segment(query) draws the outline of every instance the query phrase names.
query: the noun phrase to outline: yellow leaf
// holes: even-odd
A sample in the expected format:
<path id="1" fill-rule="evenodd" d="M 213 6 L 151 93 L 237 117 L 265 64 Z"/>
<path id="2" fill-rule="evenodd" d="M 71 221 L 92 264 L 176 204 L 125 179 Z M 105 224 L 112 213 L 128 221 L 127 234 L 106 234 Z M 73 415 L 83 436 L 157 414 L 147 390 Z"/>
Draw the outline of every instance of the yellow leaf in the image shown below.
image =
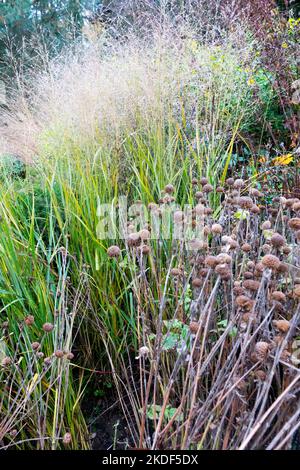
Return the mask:
<path id="1" fill-rule="evenodd" d="M 293 161 L 293 157 L 292 154 L 285 154 L 287 155 L 282 155 L 273 159 L 271 163 L 275 166 L 282 165 L 287 165 Z"/>

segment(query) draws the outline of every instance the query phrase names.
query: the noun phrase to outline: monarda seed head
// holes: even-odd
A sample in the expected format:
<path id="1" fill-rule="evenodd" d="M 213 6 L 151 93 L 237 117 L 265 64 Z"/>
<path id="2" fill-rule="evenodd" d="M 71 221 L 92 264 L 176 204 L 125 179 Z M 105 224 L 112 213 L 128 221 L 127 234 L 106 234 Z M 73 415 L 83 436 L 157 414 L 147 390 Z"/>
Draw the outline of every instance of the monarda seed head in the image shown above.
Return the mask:
<path id="1" fill-rule="evenodd" d="M 149 246 L 144 244 L 137 248 L 139 254 L 144 255 L 148 255 L 150 252 L 150 248 Z"/>
<path id="2" fill-rule="evenodd" d="M 286 320 L 282 319 L 284 320 L 275 320 L 274 319 L 273 324 L 276 329 L 282 333 L 287 333 L 290 327 L 290 322 Z"/>
<path id="3" fill-rule="evenodd" d="M 231 256 L 226 253 L 221 253 L 216 256 L 216 258 L 218 263 L 222 264 L 226 263 L 227 264 L 231 264 L 232 260 Z"/>
<path id="4" fill-rule="evenodd" d="M 271 251 L 271 247 L 270 245 L 266 243 L 267 244 L 262 245 L 262 247 L 261 248 L 263 253 L 266 254 L 270 253 Z"/>
<path id="5" fill-rule="evenodd" d="M 199 327 L 199 323 L 194 321 L 192 321 L 191 323 L 190 321 L 189 328 L 192 334 L 196 334 L 198 331 Z"/>
<path id="6" fill-rule="evenodd" d="M 133 247 L 138 245 L 140 241 L 140 237 L 139 233 L 135 232 L 130 234 L 129 234 L 127 239 L 127 243 L 129 247 Z"/>
<path id="7" fill-rule="evenodd" d="M 167 184 L 164 189 L 166 193 L 171 194 L 173 193 L 175 189 L 173 185 L 171 184 Z"/>
<path id="8" fill-rule="evenodd" d="M 72 439 L 71 433 L 65 433 L 63 437 L 63 444 L 65 445 L 69 445 L 71 443 Z"/>
<path id="9" fill-rule="evenodd" d="M 300 211 L 300 202 L 295 202 L 292 207 L 293 211 L 297 212 Z"/>
<path id="10" fill-rule="evenodd" d="M 118 246 L 112 245 L 114 246 L 110 246 L 107 250 L 107 255 L 111 258 L 118 258 L 120 256 L 121 252 L 120 248 Z"/>
<path id="11" fill-rule="evenodd" d="M 261 226 L 261 229 L 264 230 L 270 230 L 271 228 L 271 223 L 268 219 L 267 221 L 263 222 Z"/>
<path id="12" fill-rule="evenodd" d="M 251 188 L 249 192 L 253 197 L 259 197 L 260 195 L 260 191 L 256 188 Z"/>
<path id="13" fill-rule="evenodd" d="M 192 182 L 191 180 L 192 184 L 193 185 L 197 185 L 198 183 L 198 179 L 196 178 L 192 178 Z"/>
<path id="14" fill-rule="evenodd" d="M 203 192 L 199 191 L 198 190 L 195 194 L 195 198 L 198 199 L 204 198 L 203 197 Z"/>
<path id="15" fill-rule="evenodd" d="M 286 301 L 286 297 L 284 293 L 280 291 L 273 291 L 271 295 L 271 298 L 276 301 L 280 302 L 284 302 Z"/>
<path id="16" fill-rule="evenodd" d="M 29 315 L 25 317 L 24 323 L 28 326 L 29 326 L 33 325 L 35 320 L 34 317 L 35 316 Z"/>
<path id="17" fill-rule="evenodd" d="M 200 184 L 203 186 L 207 184 L 208 184 L 208 179 L 204 177 L 203 176 L 200 180 Z"/>
<path id="18" fill-rule="evenodd" d="M 241 247 L 241 249 L 242 251 L 247 253 L 251 251 L 251 245 L 248 243 L 244 243 Z"/>
<path id="19" fill-rule="evenodd" d="M 241 208 L 246 209 L 251 209 L 252 205 L 253 207 L 253 202 L 251 198 L 247 196 L 242 196 L 237 199 L 238 206 L 239 205 Z"/>
<path id="20" fill-rule="evenodd" d="M 268 355 L 269 351 L 269 345 L 267 342 L 263 341 L 260 341 L 255 344 L 255 352 L 256 358 L 260 361 L 262 361 L 266 359 Z"/>
<path id="21" fill-rule="evenodd" d="M 300 230 L 300 218 L 293 218 L 289 220 L 288 224 L 291 229 L 296 231 L 299 230 Z"/>
<path id="22" fill-rule="evenodd" d="M 150 238 L 150 234 L 149 230 L 148 230 L 144 228 L 145 229 L 140 230 L 139 235 L 141 240 L 148 240 Z"/>
<path id="23" fill-rule="evenodd" d="M 203 282 L 201 278 L 196 277 L 196 279 L 195 277 L 192 281 L 192 285 L 194 288 L 198 288 L 202 286 L 203 284 Z"/>
<path id="24" fill-rule="evenodd" d="M 216 223 L 212 225 L 211 230 L 213 234 L 217 234 L 217 235 L 222 233 L 223 229 L 221 225 L 217 223 Z"/>
<path id="25" fill-rule="evenodd" d="M 239 189 L 243 187 L 244 185 L 244 181 L 241 179 L 237 179 L 235 180 L 233 185 L 235 189 Z"/>
<path id="26" fill-rule="evenodd" d="M 216 269 L 215 267 L 215 272 L 221 276 L 222 278 L 223 276 L 227 278 L 230 274 L 230 271 L 227 263 L 220 263 L 222 264 L 217 264 Z"/>
<path id="27" fill-rule="evenodd" d="M 170 272 L 171 276 L 176 277 L 180 276 L 182 273 L 182 271 L 178 268 L 172 268 Z"/>
<path id="28" fill-rule="evenodd" d="M 50 323 L 44 323 L 42 328 L 43 328 L 44 331 L 48 333 L 52 331 L 54 329 L 54 325 Z"/>
<path id="29" fill-rule="evenodd" d="M 64 354 L 65 353 L 61 350 L 56 350 L 54 354 L 56 358 L 63 358 Z"/>
<path id="30" fill-rule="evenodd" d="M 294 289 L 293 293 L 295 297 L 300 298 L 300 285 L 296 285 Z"/>
<path id="31" fill-rule="evenodd" d="M 182 224 L 184 220 L 184 212 L 179 210 L 178 210 L 174 212 L 173 216 L 174 220 L 174 224 Z"/>
<path id="32" fill-rule="evenodd" d="M 284 246 L 282 250 L 285 255 L 286 255 L 290 254 L 291 250 L 291 249 L 290 247 L 286 245 L 287 246 Z"/>
<path id="33" fill-rule="evenodd" d="M 250 310 L 253 306 L 254 305 L 254 301 L 247 296 L 245 295 L 239 295 L 235 300 L 236 305 L 240 308 L 247 309 L 245 310 Z"/>
<path id="34" fill-rule="evenodd" d="M 10 357 L 7 356 L 3 358 L 1 362 L 2 367 L 9 367 L 12 363 L 12 361 Z"/>
<path id="35" fill-rule="evenodd" d="M 250 210 L 251 213 L 254 214 L 259 214 L 261 210 L 260 207 L 255 204 L 253 204 Z"/>
<path id="36" fill-rule="evenodd" d="M 209 193 L 213 191 L 213 186 L 209 184 L 205 184 L 202 189 L 203 189 L 204 194 L 205 193 Z"/>
<path id="37" fill-rule="evenodd" d="M 231 176 L 230 178 L 227 178 L 226 183 L 228 186 L 232 186 L 234 184 L 234 180 Z"/>
<path id="38" fill-rule="evenodd" d="M 270 254 L 268 254 L 264 256 L 261 261 L 264 267 L 270 269 L 274 270 L 278 269 L 281 263 L 278 257 L 275 256 Z"/>
<path id="39" fill-rule="evenodd" d="M 271 243 L 274 247 L 279 248 L 285 245 L 285 240 L 283 236 L 278 233 L 274 233 L 272 236 L 270 241 Z"/>
<path id="40" fill-rule="evenodd" d="M 253 279 L 253 272 L 247 271 L 245 271 L 244 274 L 244 279 L 248 280 L 249 279 Z"/>
<path id="41" fill-rule="evenodd" d="M 266 377 L 266 372 L 260 369 L 258 370 L 254 373 L 256 379 L 261 381 L 265 381 Z"/>
<path id="42" fill-rule="evenodd" d="M 216 189 L 216 192 L 219 193 L 224 193 L 224 188 L 220 186 L 219 185 Z"/>
<path id="43" fill-rule="evenodd" d="M 71 352 L 67 352 L 66 355 L 66 359 L 71 360 L 74 358 L 74 354 Z"/>
<path id="44" fill-rule="evenodd" d="M 248 290 L 252 291 L 256 291 L 258 290 L 260 286 L 260 282 L 250 279 L 248 279 L 243 282 L 243 287 Z"/>
<path id="45" fill-rule="evenodd" d="M 216 257 L 211 255 L 208 255 L 205 259 L 205 265 L 209 267 L 214 269 L 218 263 L 218 261 Z"/>
<path id="46" fill-rule="evenodd" d="M 40 347 L 40 343 L 38 342 L 33 342 L 31 345 L 32 349 L 35 351 L 37 351 Z"/>

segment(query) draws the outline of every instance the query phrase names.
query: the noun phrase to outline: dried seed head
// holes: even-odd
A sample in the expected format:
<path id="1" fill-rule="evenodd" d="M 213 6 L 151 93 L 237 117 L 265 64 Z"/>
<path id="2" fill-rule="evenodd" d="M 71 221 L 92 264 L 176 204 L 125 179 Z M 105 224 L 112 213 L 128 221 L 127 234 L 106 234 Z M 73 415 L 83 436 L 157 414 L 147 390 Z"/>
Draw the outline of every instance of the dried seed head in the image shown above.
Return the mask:
<path id="1" fill-rule="evenodd" d="M 28 326 L 29 326 L 33 325 L 35 320 L 33 315 L 29 315 L 25 317 L 24 323 Z"/>
<path id="2" fill-rule="evenodd" d="M 206 266 L 207 266 L 214 269 L 218 263 L 218 261 L 216 257 L 211 255 L 207 255 L 209 256 L 206 256 L 205 261 L 204 261 Z"/>
<path id="3" fill-rule="evenodd" d="M 178 268 L 172 268 L 170 272 L 171 276 L 176 277 L 180 276 L 182 273 L 180 269 Z"/>
<path id="4" fill-rule="evenodd" d="M 218 186 L 216 189 L 216 192 L 219 193 L 224 193 L 224 188 L 222 186 Z"/>
<path id="5" fill-rule="evenodd" d="M 253 205 L 253 202 L 251 198 L 247 196 L 242 196 L 238 198 L 237 202 L 240 207 L 244 209 L 251 209 Z"/>
<path id="6" fill-rule="evenodd" d="M 201 278 L 196 277 L 196 279 L 195 277 L 192 281 L 192 285 L 194 288 L 198 288 L 202 286 L 203 284 L 203 282 Z"/>
<path id="7" fill-rule="evenodd" d="M 259 197 L 260 195 L 260 191 L 256 188 L 251 188 L 249 192 L 253 197 Z"/>
<path id="8" fill-rule="evenodd" d="M 279 248 L 285 245 L 285 241 L 286 242 L 283 236 L 278 233 L 274 233 L 272 236 L 270 241 L 273 246 L 277 248 Z"/>
<path id="9" fill-rule="evenodd" d="M 12 361 L 10 357 L 6 356 L 2 359 L 1 363 L 2 367 L 9 367 L 12 363 Z"/>
<path id="10" fill-rule="evenodd" d="M 201 268 L 199 271 L 199 275 L 202 277 L 206 277 L 208 273 L 208 269 L 206 268 Z"/>
<path id="11" fill-rule="evenodd" d="M 274 327 L 282 333 L 287 333 L 290 327 L 290 322 L 286 320 L 274 320 L 273 323 Z"/>
<path id="12" fill-rule="evenodd" d="M 247 262 L 247 268 L 250 270 L 254 270 L 255 266 L 255 263 L 254 262 L 250 260 L 250 261 Z"/>
<path id="13" fill-rule="evenodd" d="M 280 302 L 284 302 L 286 301 L 286 297 L 284 293 L 280 291 L 273 291 L 271 295 L 271 298 L 276 301 Z"/>
<path id="14" fill-rule="evenodd" d="M 139 235 L 141 240 L 148 240 L 150 237 L 150 231 L 144 228 L 145 229 L 140 230 Z"/>
<path id="15" fill-rule="evenodd" d="M 174 218 L 174 223 L 177 224 L 181 224 L 184 220 L 184 212 L 179 210 L 175 211 L 173 216 Z"/>
<path id="16" fill-rule="evenodd" d="M 139 233 L 135 232 L 131 233 L 130 233 L 127 238 L 127 243 L 129 247 L 133 247 L 138 245 L 140 241 L 140 237 Z"/>
<path id="17" fill-rule="evenodd" d="M 234 184 L 234 180 L 231 176 L 230 178 L 227 178 L 226 183 L 228 186 L 232 186 Z"/>
<path id="18" fill-rule="evenodd" d="M 118 258 L 120 256 L 121 252 L 120 248 L 118 246 L 112 245 L 114 246 L 110 246 L 107 250 L 107 255 L 111 258 Z"/>
<path id="19" fill-rule="evenodd" d="M 264 230 L 270 230 L 271 228 L 271 223 L 268 219 L 267 221 L 263 222 L 261 226 L 261 229 Z"/>
<path id="20" fill-rule="evenodd" d="M 280 262 L 279 258 L 273 255 L 269 254 L 268 254 L 264 256 L 261 261 L 264 267 L 270 269 L 274 270 L 278 269 L 280 265 Z"/>
<path id="21" fill-rule="evenodd" d="M 251 291 L 256 291 L 258 290 L 260 286 L 260 282 L 250 279 L 248 279 L 243 282 L 243 287 Z"/>
<path id="22" fill-rule="evenodd" d="M 230 271 L 227 263 L 220 263 L 222 264 L 217 264 L 216 269 L 215 267 L 215 272 L 221 276 L 222 277 L 228 278 L 229 275 L 230 277 Z"/>
<path id="23" fill-rule="evenodd" d="M 266 243 L 267 244 L 262 245 L 262 252 L 265 254 L 267 254 L 271 252 L 271 247 L 270 245 Z"/>
<path id="24" fill-rule="evenodd" d="M 256 358 L 261 361 L 265 360 L 268 355 L 269 351 L 269 343 L 268 343 L 264 341 L 258 341 L 255 346 L 255 350 Z"/>
<path id="25" fill-rule="evenodd" d="M 242 308 L 246 310 L 251 310 L 254 304 L 254 301 L 247 296 L 245 295 L 239 295 L 235 300 L 236 305 L 240 308 Z"/>
<path id="26" fill-rule="evenodd" d="M 198 179 L 194 177 L 194 179 L 193 177 L 191 183 L 192 181 L 192 185 L 197 185 L 198 183 Z"/>
<path id="27" fill-rule="evenodd" d="M 191 333 L 196 334 L 198 331 L 199 327 L 199 323 L 194 321 L 192 321 L 191 323 L 190 321 L 189 328 L 191 332 Z"/>
<path id="28" fill-rule="evenodd" d="M 261 211 L 260 207 L 257 205 L 255 204 L 254 203 L 250 209 L 250 212 L 254 214 L 259 214 Z"/>
<path id="29" fill-rule="evenodd" d="M 300 230 L 300 218 L 293 218 L 289 220 L 288 224 L 291 229 L 296 231 L 299 230 Z"/>
<path id="30" fill-rule="evenodd" d="M 45 365 L 50 365 L 52 361 L 52 358 L 51 357 L 47 357 L 43 359 L 45 360 L 43 361 Z"/>
<path id="31" fill-rule="evenodd" d="M 295 202 L 292 207 L 293 211 L 294 211 L 296 212 L 300 210 L 300 202 Z"/>
<path id="32" fill-rule="evenodd" d="M 232 260 L 232 257 L 226 253 L 221 253 L 216 256 L 217 263 L 224 264 L 224 263 L 229 264 L 231 264 Z"/>
<path id="33" fill-rule="evenodd" d="M 207 184 L 208 184 L 208 179 L 204 177 L 203 176 L 200 180 L 200 184 L 203 186 Z"/>
<path id="34" fill-rule="evenodd" d="M 202 189 L 203 189 L 204 194 L 205 193 L 209 193 L 213 191 L 213 186 L 209 184 L 205 184 Z"/>
<path id="35" fill-rule="evenodd" d="M 199 191 L 198 190 L 195 194 L 196 199 L 200 199 L 203 198 L 203 192 Z"/>
<path id="36" fill-rule="evenodd" d="M 291 250 L 291 249 L 290 247 L 286 245 L 286 246 L 283 247 L 283 250 L 282 250 L 285 255 L 286 255 L 290 254 Z M 296 233 L 298 233 L 297 231 Z"/>
<path id="37" fill-rule="evenodd" d="M 72 360 L 74 358 L 74 354 L 72 352 L 68 352 L 67 354 L 66 352 L 66 357 L 68 360 Z"/>
<path id="38" fill-rule="evenodd" d="M 71 443 L 72 439 L 71 433 L 65 433 L 63 437 L 63 444 L 65 445 L 69 445 Z"/>
<path id="39" fill-rule="evenodd" d="M 219 224 L 216 223 L 212 225 L 211 230 L 213 234 L 221 234 L 223 230 L 222 226 Z"/>
<path id="40" fill-rule="evenodd" d="M 173 193 L 175 189 L 173 185 L 171 184 L 167 184 L 164 189 L 166 193 L 171 194 Z"/>
<path id="41" fill-rule="evenodd" d="M 300 298 L 300 285 L 296 285 L 293 292 L 295 297 Z"/>
<path id="42" fill-rule="evenodd" d="M 244 274 L 244 279 L 248 280 L 249 279 L 253 279 L 253 272 L 247 271 L 245 271 Z"/>
<path id="43" fill-rule="evenodd" d="M 64 356 L 64 352 L 61 350 L 56 350 L 54 354 L 56 356 L 54 357 L 61 358 Z"/>
<path id="44" fill-rule="evenodd" d="M 54 327 L 54 325 L 50 323 L 44 323 L 42 328 L 43 328 L 44 331 L 48 333 L 52 331 Z"/>
<path id="45" fill-rule="evenodd" d="M 233 291 L 234 295 L 238 296 L 242 296 L 245 292 L 245 289 L 243 287 L 239 286 L 235 286 L 233 289 Z"/>
<path id="46" fill-rule="evenodd" d="M 33 342 L 31 345 L 32 349 L 35 351 L 37 351 L 40 347 L 41 346 L 39 342 Z"/>
<path id="47" fill-rule="evenodd" d="M 247 253 L 251 251 L 251 245 L 248 243 L 244 243 L 241 247 L 241 249 L 242 251 Z"/>
<path id="48" fill-rule="evenodd" d="M 241 179 L 236 179 L 234 182 L 233 186 L 235 187 L 233 188 L 239 189 L 243 187 L 244 185 L 244 181 Z"/>
<path id="49" fill-rule="evenodd" d="M 260 369 L 255 372 L 255 376 L 258 380 L 263 381 L 265 381 L 266 377 L 266 375 L 265 371 L 264 371 Z"/>

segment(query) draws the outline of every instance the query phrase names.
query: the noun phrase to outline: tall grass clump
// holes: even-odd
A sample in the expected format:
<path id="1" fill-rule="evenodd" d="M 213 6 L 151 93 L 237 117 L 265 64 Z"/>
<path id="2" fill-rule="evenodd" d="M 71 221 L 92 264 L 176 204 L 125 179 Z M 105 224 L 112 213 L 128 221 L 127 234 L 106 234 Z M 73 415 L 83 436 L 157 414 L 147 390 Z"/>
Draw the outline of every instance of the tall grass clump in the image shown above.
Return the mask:
<path id="1" fill-rule="evenodd" d="M 295 339 L 299 317 L 295 279 L 285 277 L 288 254 L 297 255 L 296 235 L 287 233 L 287 217 L 280 202 L 277 215 L 264 205 L 264 196 L 257 188 L 245 197 L 249 182 L 227 180 L 237 139 L 246 143 L 243 135 L 254 123 L 257 113 L 265 111 L 253 88 L 253 75 L 256 64 L 256 44 L 246 26 L 204 34 L 193 18 L 163 16 L 159 22 L 149 22 L 148 30 L 116 35 L 104 30 L 95 41 L 84 38 L 43 67 L 35 67 L 15 89 L 8 89 L 9 102 L 1 117 L 1 155 L 26 162 L 23 174 L 4 173 L 0 183 L 1 320 L 3 324 L 2 346 L 0 446 L 55 448 L 65 445 L 86 449 L 91 444 L 80 405 L 90 378 L 86 375 L 100 367 L 112 374 L 118 399 L 129 425 L 131 445 L 146 448 L 210 448 L 283 447 L 292 433 L 278 430 L 285 418 L 295 431 L 294 398 L 287 402 L 288 392 L 298 394 L 296 367 L 290 363 L 291 341 Z M 193 240 L 192 254 L 170 237 L 150 241 L 151 229 L 148 223 L 136 228 L 134 218 L 143 206 L 160 216 L 177 202 L 177 213 L 187 204 L 193 205 L 191 228 L 195 229 L 195 215 L 204 208 L 204 240 Z M 130 215 L 125 240 L 119 235 L 103 238 L 101 228 L 103 203 L 113 214 L 123 195 L 138 206 L 136 213 Z M 267 231 L 284 238 L 284 244 L 264 243 L 260 223 L 270 215 L 274 216 Z M 283 300 L 273 302 L 274 291 L 292 292 L 285 309 Z M 263 250 L 269 250 L 277 269 L 264 265 Z M 250 162 L 251 182 L 258 175 Z"/>

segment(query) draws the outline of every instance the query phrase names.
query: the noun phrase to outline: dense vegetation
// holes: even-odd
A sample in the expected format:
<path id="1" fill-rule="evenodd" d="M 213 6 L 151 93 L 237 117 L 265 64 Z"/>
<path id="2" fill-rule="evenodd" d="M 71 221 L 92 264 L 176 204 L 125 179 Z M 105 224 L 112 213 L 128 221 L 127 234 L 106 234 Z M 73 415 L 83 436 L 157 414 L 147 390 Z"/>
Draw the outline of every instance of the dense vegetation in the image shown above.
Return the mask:
<path id="1" fill-rule="evenodd" d="M 117 408 L 124 429 L 117 426 L 110 436 L 112 446 L 157 449 L 288 449 L 294 445 L 299 427 L 300 255 L 300 192 L 298 187 L 299 125 L 299 51 L 300 19 L 294 2 L 261 1 L 130 2 L 105 5 L 74 1 L 18 2 L 23 7 L 18 12 L 9 0 L 1 4 L 0 50 L 7 101 L 1 106 L 0 241 L 0 448 L 35 449 L 88 449 L 94 445 L 92 423 L 95 415 Z M 125 222 L 120 211 L 125 196 L 128 209 Z M 69 28 L 69 11 L 73 11 L 73 26 Z"/>

